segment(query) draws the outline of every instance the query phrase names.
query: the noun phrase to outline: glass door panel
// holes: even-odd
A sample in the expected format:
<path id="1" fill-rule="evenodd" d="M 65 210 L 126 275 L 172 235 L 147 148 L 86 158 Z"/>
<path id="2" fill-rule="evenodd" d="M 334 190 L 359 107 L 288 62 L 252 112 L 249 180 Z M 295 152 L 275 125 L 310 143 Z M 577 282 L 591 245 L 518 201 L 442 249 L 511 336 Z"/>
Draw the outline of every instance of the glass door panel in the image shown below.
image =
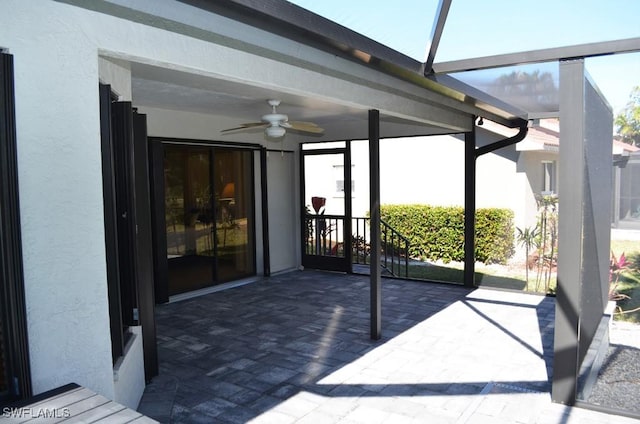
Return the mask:
<path id="1" fill-rule="evenodd" d="M 167 256 L 169 263 L 168 285 L 170 295 L 210 286 L 214 279 L 214 256 L 211 181 L 211 153 L 209 149 L 201 149 L 177 147 L 168 147 L 165 151 L 165 207 L 167 242 Z"/>
<path id="2" fill-rule="evenodd" d="M 252 152 L 235 150 L 216 149 L 215 154 L 214 176 L 217 208 L 216 217 L 216 239 L 218 271 L 218 279 L 225 282 L 255 273 L 254 244 L 253 238 L 254 218 L 253 191 Z"/>
<path id="3" fill-rule="evenodd" d="M 320 150 L 304 150 L 303 155 L 304 200 L 305 214 L 303 252 L 303 266 L 311 268 L 341 271 L 349 271 L 350 269 L 347 234 L 349 234 L 346 217 L 347 203 L 350 199 L 345 194 L 345 188 L 350 186 L 349 181 L 345 182 L 347 173 L 345 171 L 345 149 L 331 149 L 328 153 Z"/>
<path id="4" fill-rule="evenodd" d="M 168 296 L 199 289 L 255 274 L 254 203 L 253 152 L 234 149 L 177 145 L 164 145 L 164 192 L 168 271 Z"/>

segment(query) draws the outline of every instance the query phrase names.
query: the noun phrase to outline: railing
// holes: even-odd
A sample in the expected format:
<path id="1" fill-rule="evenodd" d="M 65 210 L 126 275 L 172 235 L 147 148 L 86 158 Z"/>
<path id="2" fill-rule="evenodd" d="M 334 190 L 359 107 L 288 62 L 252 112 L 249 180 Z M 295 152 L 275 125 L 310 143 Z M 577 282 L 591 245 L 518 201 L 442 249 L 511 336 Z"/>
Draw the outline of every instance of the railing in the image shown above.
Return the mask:
<path id="1" fill-rule="evenodd" d="M 318 256 L 344 258 L 345 256 L 343 235 L 344 231 L 344 216 L 336 215 L 306 215 L 304 231 L 305 243 L 305 254 Z M 384 221 L 381 221 L 381 253 L 380 264 L 382 268 L 392 275 L 408 278 L 409 264 L 409 250 L 410 244 L 409 240 Z M 352 219 L 352 263 L 358 265 L 370 265 L 370 218 L 358 217 Z"/>
<path id="2" fill-rule="evenodd" d="M 344 216 L 332 215 L 306 215 L 305 220 L 305 254 L 312 255 L 332 257 L 345 257 L 342 236 L 344 232 Z"/>
<path id="3" fill-rule="evenodd" d="M 409 250 L 410 244 L 409 240 L 383 220 L 381 220 L 381 267 L 394 276 L 402 276 L 408 279 L 409 263 Z M 370 218 L 366 218 L 358 217 L 353 219 L 352 229 L 354 233 L 352 240 L 353 258 L 353 263 L 366 265 L 370 263 L 370 229 Z"/>

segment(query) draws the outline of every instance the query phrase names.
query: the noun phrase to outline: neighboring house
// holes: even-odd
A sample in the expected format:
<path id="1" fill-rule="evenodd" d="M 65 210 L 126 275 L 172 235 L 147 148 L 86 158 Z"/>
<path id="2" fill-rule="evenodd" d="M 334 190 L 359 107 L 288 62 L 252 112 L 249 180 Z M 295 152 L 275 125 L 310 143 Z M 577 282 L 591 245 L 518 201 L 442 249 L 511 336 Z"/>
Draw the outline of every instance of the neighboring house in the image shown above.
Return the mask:
<path id="1" fill-rule="evenodd" d="M 612 211 L 613 225 L 618 228 L 640 230 L 640 149 L 634 146 L 631 146 L 618 140 L 614 140 L 614 194 L 612 206 Z"/>
<path id="2" fill-rule="evenodd" d="M 486 155 L 477 162 L 477 208 L 499 207 L 513 210 L 515 227 L 523 228 L 536 225 L 538 214 L 537 196 L 544 194 L 558 194 L 559 124 L 558 119 L 544 119 L 533 122 L 525 139 L 517 144 Z M 464 206 L 464 141 L 461 135 L 438 135 L 381 140 L 381 200 L 383 204 L 425 204 L 441 206 Z M 640 224 L 640 189 L 632 180 L 639 181 L 640 155 L 636 154 L 640 149 L 613 139 L 614 179 L 613 205 L 619 209 L 613 215 L 615 226 L 633 227 L 635 220 Z M 314 178 L 308 180 L 309 192 L 327 197 L 327 213 L 343 213 L 341 208 L 344 189 L 340 164 L 329 157 L 313 171 Z M 369 212 L 368 186 L 368 149 L 366 141 L 353 141 L 352 147 L 353 216 L 365 217 Z M 478 146 L 513 135 L 515 131 L 484 119 L 483 125 L 478 129 Z"/>

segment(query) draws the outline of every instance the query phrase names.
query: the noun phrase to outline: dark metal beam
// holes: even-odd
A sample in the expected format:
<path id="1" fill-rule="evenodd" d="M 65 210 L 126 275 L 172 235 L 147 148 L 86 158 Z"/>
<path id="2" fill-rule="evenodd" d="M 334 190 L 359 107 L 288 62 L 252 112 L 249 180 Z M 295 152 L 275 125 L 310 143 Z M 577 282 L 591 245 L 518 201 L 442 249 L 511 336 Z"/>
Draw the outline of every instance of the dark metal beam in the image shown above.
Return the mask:
<path id="1" fill-rule="evenodd" d="M 476 138 L 475 121 L 471 132 L 465 133 L 465 195 L 464 234 L 464 265 L 463 282 L 465 287 L 474 287 L 475 263 L 475 220 L 476 198 Z"/>
<path id="2" fill-rule="evenodd" d="M 344 250 L 348 265 L 348 273 L 352 273 L 353 267 L 352 232 L 353 209 L 352 204 L 352 177 L 351 144 L 351 140 L 347 140 L 344 156 L 344 184 L 345 206 L 344 231 Z"/>
<path id="3" fill-rule="evenodd" d="M 381 338 L 381 282 L 380 259 L 381 242 L 380 237 L 380 225 L 381 221 L 380 210 L 380 153 L 379 149 L 380 133 L 379 110 L 369 110 L 368 116 L 369 122 L 369 156 L 370 178 L 370 249 L 371 253 L 370 264 L 370 322 L 371 338 L 377 340 Z"/>
<path id="4" fill-rule="evenodd" d="M 262 237 L 263 241 L 263 276 L 271 276 L 270 265 L 270 252 L 269 231 L 268 198 L 268 191 L 267 156 L 267 149 L 263 146 L 260 151 L 261 200 Z"/>
<path id="5" fill-rule="evenodd" d="M 440 40 L 451 4 L 451 0 L 440 0 L 436 13 L 428 45 L 427 58 L 425 64 L 424 71 L 424 75 L 433 74 L 433 65 Z"/>

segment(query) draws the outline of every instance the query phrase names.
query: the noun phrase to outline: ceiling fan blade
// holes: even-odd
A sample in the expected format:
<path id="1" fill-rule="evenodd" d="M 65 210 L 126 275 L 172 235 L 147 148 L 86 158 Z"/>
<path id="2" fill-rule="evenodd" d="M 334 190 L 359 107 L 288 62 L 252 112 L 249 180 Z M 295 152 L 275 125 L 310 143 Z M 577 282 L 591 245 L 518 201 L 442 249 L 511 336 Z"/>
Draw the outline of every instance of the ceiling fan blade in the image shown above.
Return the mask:
<path id="1" fill-rule="evenodd" d="M 281 125 L 298 131 L 299 131 L 317 134 L 322 134 L 325 130 L 312 122 L 298 121 L 289 121 Z"/>
<path id="2" fill-rule="evenodd" d="M 254 122 L 250 123 L 244 123 L 237 127 L 226 129 L 221 131 L 221 133 L 224 133 L 234 131 L 243 130 L 258 127 L 265 127 L 269 126 L 269 123 L 261 122 Z"/>

